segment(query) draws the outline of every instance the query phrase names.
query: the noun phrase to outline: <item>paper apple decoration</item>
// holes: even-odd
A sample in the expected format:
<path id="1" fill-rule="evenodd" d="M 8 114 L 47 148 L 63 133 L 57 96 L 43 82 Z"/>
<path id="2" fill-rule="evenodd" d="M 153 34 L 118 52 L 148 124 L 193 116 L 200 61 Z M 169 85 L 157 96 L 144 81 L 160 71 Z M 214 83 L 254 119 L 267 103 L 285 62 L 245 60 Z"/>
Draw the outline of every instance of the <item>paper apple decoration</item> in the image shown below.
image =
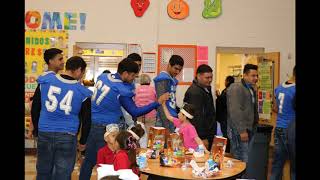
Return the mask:
<path id="1" fill-rule="evenodd" d="M 146 11 L 150 4 L 149 0 L 131 0 L 131 6 L 133 9 L 136 16 L 139 17 L 143 16 L 144 12 Z"/>

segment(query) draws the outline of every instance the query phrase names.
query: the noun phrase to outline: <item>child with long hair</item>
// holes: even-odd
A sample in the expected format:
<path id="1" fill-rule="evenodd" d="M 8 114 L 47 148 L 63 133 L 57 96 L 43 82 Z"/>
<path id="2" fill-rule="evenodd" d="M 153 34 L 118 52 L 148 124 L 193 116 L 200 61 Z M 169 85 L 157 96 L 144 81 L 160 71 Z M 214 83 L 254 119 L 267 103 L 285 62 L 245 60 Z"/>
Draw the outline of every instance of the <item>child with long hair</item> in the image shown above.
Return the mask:
<path id="1" fill-rule="evenodd" d="M 138 166 L 136 162 L 136 150 L 139 146 L 136 139 L 130 132 L 126 131 L 122 131 L 117 135 L 116 139 L 115 144 L 116 153 L 113 164 L 114 166 L 114 170 L 116 171 L 122 169 L 132 169 L 132 170 L 135 174 L 139 175 L 139 171 Z"/>
<path id="2" fill-rule="evenodd" d="M 146 142 L 144 142 L 144 141 L 148 141 L 146 139 L 146 133 L 145 128 L 143 123 L 139 122 L 136 123 L 138 124 L 130 126 L 127 130 L 129 132 L 130 132 L 137 141 L 139 143 L 139 147 L 145 148 L 146 146 Z M 141 141 L 143 140 L 143 142 Z"/>
<path id="3" fill-rule="evenodd" d="M 106 126 L 106 131 L 104 135 L 104 140 L 107 142 L 105 146 L 98 150 L 97 159 L 97 165 L 102 164 L 113 164 L 113 162 L 115 154 L 114 155 L 115 148 L 114 146 L 116 137 L 119 132 L 119 128 L 117 124 L 110 124 Z"/>
<path id="4" fill-rule="evenodd" d="M 209 152 L 204 145 L 202 141 L 199 137 L 194 126 L 190 122 L 193 118 L 194 110 L 193 106 L 190 104 L 186 104 L 181 108 L 179 113 L 178 114 L 178 118 L 173 117 L 168 110 L 168 109 L 165 103 L 162 104 L 166 116 L 169 121 L 173 122 L 174 126 L 177 128 L 179 128 L 178 132 L 182 134 L 183 134 L 184 145 L 187 149 L 191 148 L 196 150 L 198 146 L 201 145 L 204 147 L 206 153 L 210 153 Z"/>

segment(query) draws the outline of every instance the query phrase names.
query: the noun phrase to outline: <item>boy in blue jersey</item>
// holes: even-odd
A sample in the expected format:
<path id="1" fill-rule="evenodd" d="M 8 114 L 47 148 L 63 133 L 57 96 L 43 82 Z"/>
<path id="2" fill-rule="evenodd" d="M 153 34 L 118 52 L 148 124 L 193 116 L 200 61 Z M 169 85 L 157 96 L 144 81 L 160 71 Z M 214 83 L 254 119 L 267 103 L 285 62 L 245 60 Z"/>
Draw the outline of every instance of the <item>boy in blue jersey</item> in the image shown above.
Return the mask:
<path id="1" fill-rule="evenodd" d="M 125 130 L 130 126 L 133 126 L 135 121 L 137 121 L 137 118 L 133 118 L 124 108 L 121 108 L 122 112 L 123 112 L 123 116 L 121 116 L 120 121 L 121 121 L 119 125 L 120 125 L 120 129 Z M 132 53 L 128 55 L 127 58 L 132 60 L 133 61 L 137 64 L 138 64 L 139 69 L 137 74 L 136 72 L 136 76 L 132 83 L 124 83 L 130 87 L 134 93 L 135 92 L 136 80 L 138 78 L 140 70 L 141 70 L 142 59 L 140 55 L 136 53 Z M 146 136 L 145 134 L 144 136 Z"/>
<path id="2" fill-rule="evenodd" d="M 48 73 L 55 73 L 55 74 L 62 70 L 63 70 L 64 66 L 63 51 L 59 49 L 55 48 L 51 48 L 44 51 L 44 58 L 45 62 L 48 66 Z M 33 98 L 32 106 L 31 111 L 31 117 L 34 128 L 33 133 L 34 136 L 37 137 L 38 131 L 38 125 L 41 108 L 41 98 L 39 85 L 38 85 L 35 91 Z"/>
<path id="3" fill-rule="evenodd" d="M 73 171 L 76 158 L 77 139 L 77 135 L 80 122 L 80 119 L 90 124 L 90 109 L 85 104 L 91 101 L 87 99 L 92 95 L 92 92 L 83 86 L 79 81 L 85 73 L 86 63 L 81 57 L 74 56 L 68 59 L 66 63 L 66 72 L 61 75 L 53 73 L 45 73 L 39 77 L 37 81 L 39 84 L 41 91 L 41 109 L 39 121 L 37 164 L 37 180 L 50 179 L 53 177 L 58 180 L 70 180 Z M 84 145 L 88 134 L 84 135 L 85 131 L 82 131 L 81 140 Z"/>
<path id="4" fill-rule="evenodd" d="M 178 55 L 172 55 L 172 57 L 170 58 L 168 66 L 166 71 L 162 71 L 159 75 L 154 78 L 154 82 L 156 91 L 158 97 L 165 93 L 169 93 L 171 97 L 167 100 L 166 104 L 171 115 L 172 116 L 177 118 L 176 101 L 176 89 L 178 84 L 178 80 L 175 78 L 181 71 L 183 67 L 184 63 L 184 61 L 182 57 Z M 164 127 L 168 129 L 169 129 L 170 133 L 173 133 L 175 128 L 173 124 L 173 123 L 168 120 L 167 119 L 164 113 L 163 108 L 161 105 L 157 110 L 157 115 L 156 126 Z"/>
<path id="5" fill-rule="evenodd" d="M 277 118 L 276 127 L 274 133 L 274 151 L 272 167 L 272 171 L 271 175 L 270 180 L 282 180 L 282 174 L 285 161 L 289 158 L 288 136 L 288 125 L 293 121 L 295 121 L 295 95 L 296 91 L 295 78 L 295 66 L 293 72 L 293 76 L 287 81 L 278 86 L 275 90 L 275 98 L 276 98 L 273 110 L 277 113 Z M 292 165 L 292 160 L 290 160 L 291 179 L 295 179 L 294 165 Z"/>
<path id="6" fill-rule="evenodd" d="M 154 102 L 143 107 L 138 108 L 135 104 L 132 98 L 134 94 L 131 87 L 127 84 L 131 84 L 139 70 L 138 65 L 133 61 L 131 59 L 125 58 L 118 65 L 117 74 L 101 74 L 97 79 L 94 92 L 92 98 L 92 106 L 91 110 L 92 114 L 92 124 L 87 143 L 85 157 L 84 161 L 81 166 L 79 178 L 81 180 L 90 180 L 93 167 L 96 165 L 97 153 L 99 149 L 105 146 L 104 135 L 106 126 L 110 124 L 119 124 L 122 115 L 121 106 L 133 117 L 138 117 L 151 111 L 161 105 L 161 103 L 168 99 L 168 94 L 164 94 L 163 96 L 159 97 L 158 102 Z"/>

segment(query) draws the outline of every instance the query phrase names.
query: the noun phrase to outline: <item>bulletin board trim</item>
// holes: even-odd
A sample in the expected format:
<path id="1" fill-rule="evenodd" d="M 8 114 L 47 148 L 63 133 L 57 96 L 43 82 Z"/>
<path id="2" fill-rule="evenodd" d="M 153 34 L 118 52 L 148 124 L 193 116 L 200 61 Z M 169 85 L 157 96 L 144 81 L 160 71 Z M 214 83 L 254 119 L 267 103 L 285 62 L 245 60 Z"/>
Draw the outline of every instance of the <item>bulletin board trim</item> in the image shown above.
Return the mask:
<path id="1" fill-rule="evenodd" d="M 157 56 L 155 52 L 142 52 L 142 57 L 143 59 L 143 55 L 146 54 L 154 54 L 155 58 L 157 57 Z M 150 72 L 144 72 L 143 70 L 143 73 L 156 73 L 152 71 Z M 141 62 L 144 63 L 144 62 L 145 61 Z M 155 61 L 156 61 L 156 60 L 155 59 Z M 156 64 L 156 63 L 155 62 L 155 64 Z M 156 72 L 156 69 L 155 70 Z"/>
<path id="2" fill-rule="evenodd" d="M 164 44 L 159 44 L 158 47 L 158 54 L 157 71 L 157 75 L 159 75 L 160 71 L 160 54 L 161 54 L 160 50 L 163 48 L 193 48 L 195 49 L 194 72 L 194 78 L 196 74 L 197 62 L 197 45 L 180 45 Z M 180 81 L 179 80 L 178 85 L 192 85 L 192 82 L 184 82 Z M 181 71 L 180 73 L 182 73 Z"/>

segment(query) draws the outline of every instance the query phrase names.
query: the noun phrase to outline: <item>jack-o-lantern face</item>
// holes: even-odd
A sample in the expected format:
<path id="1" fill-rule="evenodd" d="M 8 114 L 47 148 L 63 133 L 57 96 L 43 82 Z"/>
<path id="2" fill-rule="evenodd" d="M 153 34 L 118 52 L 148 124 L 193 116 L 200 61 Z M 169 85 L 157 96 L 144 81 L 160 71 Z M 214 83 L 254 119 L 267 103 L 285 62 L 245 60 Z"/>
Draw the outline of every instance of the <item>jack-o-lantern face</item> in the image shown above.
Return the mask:
<path id="1" fill-rule="evenodd" d="M 169 16 L 174 19 L 182 19 L 186 18 L 189 14 L 189 7 L 187 3 L 185 1 L 181 0 L 171 0 L 167 7 L 167 11 Z"/>
<path id="2" fill-rule="evenodd" d="M 149 0 L 131 0 L 131 6 L 133 9 L 136 16 L 139 17 L 143 16 L 144 12 L 146 11 L 150 4 Z"/>

